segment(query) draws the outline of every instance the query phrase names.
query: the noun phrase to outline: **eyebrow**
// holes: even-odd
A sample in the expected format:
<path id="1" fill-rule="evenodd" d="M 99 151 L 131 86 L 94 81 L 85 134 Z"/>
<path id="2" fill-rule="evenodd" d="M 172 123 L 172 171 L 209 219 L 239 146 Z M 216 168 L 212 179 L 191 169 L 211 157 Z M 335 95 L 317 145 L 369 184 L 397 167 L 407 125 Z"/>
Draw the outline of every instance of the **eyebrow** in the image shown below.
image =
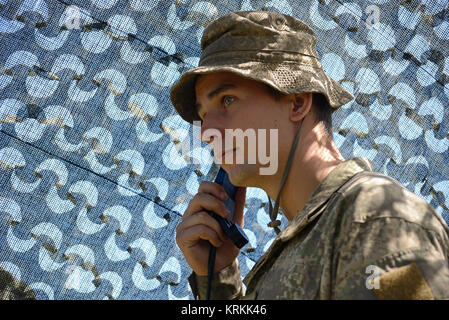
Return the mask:
<path id="1" fill-rule="evenodd" d="M 228 83 L 223 83 L 225 84 L 222 84 L 215 89 L 210 92 L 207 96 L 209 100 L 213 99 L 216 96 L 222 92 L 232 88 L 236 88 L 236 85 Z M 201 108 L 201 104 L 197 102 L 196 102 L 194 106 L 196 112 L 198 115 Z"/>

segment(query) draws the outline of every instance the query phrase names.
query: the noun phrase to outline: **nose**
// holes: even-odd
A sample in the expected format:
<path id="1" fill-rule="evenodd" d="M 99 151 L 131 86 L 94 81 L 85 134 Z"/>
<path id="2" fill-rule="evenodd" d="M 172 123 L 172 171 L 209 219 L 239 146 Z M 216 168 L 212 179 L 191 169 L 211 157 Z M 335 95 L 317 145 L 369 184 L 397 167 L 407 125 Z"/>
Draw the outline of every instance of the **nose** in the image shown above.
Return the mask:
<path id="1" fill-rule="evenodd" d="M 201 126 L 201 140 L 209 144 L 212 144 L 215 138 L 218 138 L 218 136 L 216 132 L 215 131 L 216 129 L 209 127 L 211 126 L 207 127 L 204 123 L 204 120 Z"/>
<path id="2" fill-rule="evenodd" d="M 213 143 L 214 135 L 210 134 L 211 132 L 210 130 L 204 129 L 204 127 L 202 124 L 201 129 L 201 141 L 205 142 L 209 144 Z"/>
<path id="3" fill-rule="evenodd" d="M 201 140 L 206 143 L 211 144 L 214 142 L 214 139 L 219 139 L 219 142 L 220 141 L 224 131 L 223 128 L 223 124 L 220 120 L 216 114 L 215 116 L 213 112 L 207 112 L 209 113 L 205 114 L 201 126 Z"/>

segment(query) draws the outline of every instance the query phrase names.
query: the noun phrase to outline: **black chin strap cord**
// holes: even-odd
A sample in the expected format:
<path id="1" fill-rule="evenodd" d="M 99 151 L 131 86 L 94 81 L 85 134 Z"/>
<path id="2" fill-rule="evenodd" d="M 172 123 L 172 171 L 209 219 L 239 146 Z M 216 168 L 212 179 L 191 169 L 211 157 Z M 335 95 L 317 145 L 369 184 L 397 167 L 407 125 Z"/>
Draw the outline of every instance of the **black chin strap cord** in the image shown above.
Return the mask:
<path id="1" fill-rule="evenodd" d="M 277 227 L 281 224 L 280 220 L 276 220 L 278 213 L 279 206 L 280 202 L 280 196 L 290 170 L 298 143 L 302 125 L 304 118 L 301 121 L 291 148 L 281 182 L 279 191 L 276 200 L 274 208 L 273 207 L 269 196 L 267 193 L 269 204 L 269 214 L 271 222 L 267 226 L 274 228 L 276 234 L 280 234 L 280 229 Z"/>
<path id="2" fill-rule="evenodd" d="M 210 301 L 211 286 L 213 274 L 214 267 L 215 263 L 216 251 L 216 247 L 211 244 L 210 243 L 210 248 L 208 262 L 208 275 L 207 284 L 206 299 Z"/>

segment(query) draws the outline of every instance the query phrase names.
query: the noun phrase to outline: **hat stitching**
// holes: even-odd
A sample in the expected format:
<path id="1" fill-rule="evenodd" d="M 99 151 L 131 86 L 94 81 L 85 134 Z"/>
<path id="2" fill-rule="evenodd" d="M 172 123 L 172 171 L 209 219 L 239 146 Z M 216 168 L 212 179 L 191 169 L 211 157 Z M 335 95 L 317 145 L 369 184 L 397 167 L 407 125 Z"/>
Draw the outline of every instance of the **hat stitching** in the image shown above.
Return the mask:
<path id="1" fill-rule="evenodd" d="M 309 63 L 298 62 L 294 60 L 278 59 L 272 59 L 270 58 L 268 62 L 267 59 L 252 58 L 246 62 L 241 62 L 243 63 L 241 64 L 255 61 L 264 63 L 271 64 L 275 62 L 278 63 L 285 63 L 295 65 L 301 65 L 308 66 L 315 69 L 323 69 L 320 67 L 316 67 L 312 65 Z M 227 61 L 233 60 L 231 61 L 241 61 L 242 58 L 236 57 L 230 57 L 226 59 L 228 60 Z M 215 67 L 215 65 L 211 66 L 207 65 L 208 66 L 200 65 L 197 67 Z M 222 65 L 225 66 L 229 66 L 228 64 L 226 65 Z"/>

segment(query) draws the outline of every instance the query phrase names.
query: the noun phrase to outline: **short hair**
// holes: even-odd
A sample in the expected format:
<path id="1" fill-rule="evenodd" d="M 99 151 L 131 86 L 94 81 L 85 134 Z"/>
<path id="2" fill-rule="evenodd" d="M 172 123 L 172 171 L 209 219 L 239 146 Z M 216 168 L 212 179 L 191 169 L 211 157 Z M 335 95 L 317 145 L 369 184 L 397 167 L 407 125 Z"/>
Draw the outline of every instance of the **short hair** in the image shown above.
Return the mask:
<path id="1" fill-rule="evenodd" d="M 323 93 L 313 93 L 312 102 L 312 107 L 314 111 L 316 119 L 316 123 L 322 123 L 324 127 L 327 137 L 333 139 L 332 124 L 332 109 Z M 263 83 L 271 97 L 277 101 L 285 94 L 268 85 Z"/>
<path id="2" fill-rule="evenodd" d="M 313 98 L 312 103 L 314 107 L 314 110 L 316 118 L 316 123 L 322 123 L 328 138 L 333 139 L 332 122 L 332 108 L 329 103 L 326 97 L 321 93 L 313 93 Z"/>

